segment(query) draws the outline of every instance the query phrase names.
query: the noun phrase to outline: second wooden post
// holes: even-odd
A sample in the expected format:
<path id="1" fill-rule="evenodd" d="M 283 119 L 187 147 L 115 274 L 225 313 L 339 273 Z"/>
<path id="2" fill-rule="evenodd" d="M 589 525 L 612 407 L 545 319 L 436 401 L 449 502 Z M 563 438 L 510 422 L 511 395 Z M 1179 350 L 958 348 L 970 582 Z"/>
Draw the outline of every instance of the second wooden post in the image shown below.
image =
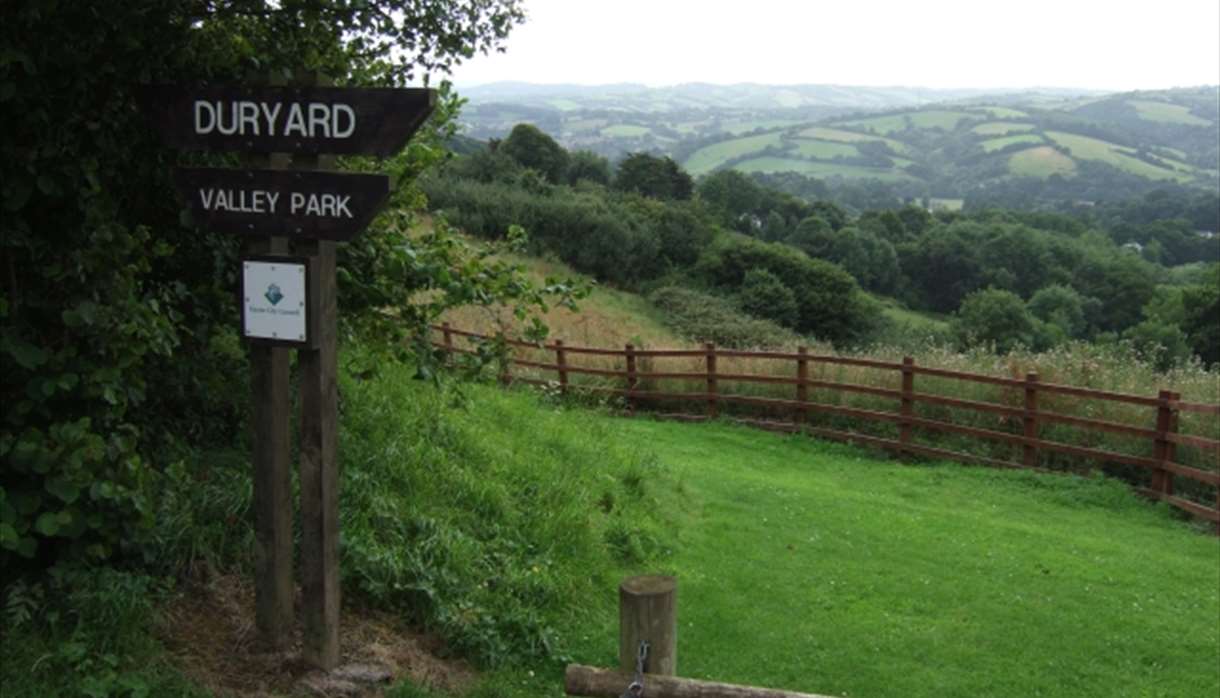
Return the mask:
<path id="1" fill-rule="evenodd" d="M 640 643 L 645 640 L 649 645 L 645 669 L 648 674 L 676 676 L 677 638 L 677 611 L 676 580 L 673 576 L 647 575 L 628 578 L 621 583 L 619 590 L 620 612 L 620 670 L 634 675 Z"/>

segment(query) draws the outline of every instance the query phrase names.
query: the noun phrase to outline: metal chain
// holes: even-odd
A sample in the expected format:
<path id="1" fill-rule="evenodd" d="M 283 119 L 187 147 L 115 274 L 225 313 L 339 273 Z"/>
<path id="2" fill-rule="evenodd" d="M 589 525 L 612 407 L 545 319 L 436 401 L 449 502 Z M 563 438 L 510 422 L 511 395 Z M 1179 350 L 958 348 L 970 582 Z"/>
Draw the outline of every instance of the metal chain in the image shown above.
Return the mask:
<path id="1" fill-rule="evenodd" d="M 639 648 L 637 654 L 635 677 L 620 698 L 641 698 L 644 692 L 644 674 L 650 645 L 648 641 L 640 641 Z"/>

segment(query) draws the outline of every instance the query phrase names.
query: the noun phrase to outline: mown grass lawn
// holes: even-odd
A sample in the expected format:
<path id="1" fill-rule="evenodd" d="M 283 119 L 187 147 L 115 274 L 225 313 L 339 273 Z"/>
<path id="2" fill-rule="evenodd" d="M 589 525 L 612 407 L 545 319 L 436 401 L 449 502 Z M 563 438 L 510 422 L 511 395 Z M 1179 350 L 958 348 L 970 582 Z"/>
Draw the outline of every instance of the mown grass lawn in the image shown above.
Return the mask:
<path id="1" fill-rule="evenodd" d="M 1220 543 L 1137 498 L 1117 482 L 940 464 L 910 465 L 875 459 L 858 449 L 724 425 L 683 425 L 638 419 L 622 423 L 620 439 L 648 444 L 681 484 L 682 521 L 671 556 L 657 566 L 679 576 L 679 675 L 844 696 L 1216 696 L 1220 688 Z M 615 662 L 616 617 L 609 613 L 604 627 L 591 629 L 576 659 L 607 666 Z"/>

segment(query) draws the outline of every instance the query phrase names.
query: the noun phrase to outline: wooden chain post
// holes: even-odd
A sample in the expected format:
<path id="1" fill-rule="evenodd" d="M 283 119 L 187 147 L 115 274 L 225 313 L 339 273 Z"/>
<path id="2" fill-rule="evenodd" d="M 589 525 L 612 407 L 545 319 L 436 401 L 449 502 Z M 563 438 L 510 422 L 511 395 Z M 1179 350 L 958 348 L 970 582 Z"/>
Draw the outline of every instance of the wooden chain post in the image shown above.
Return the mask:
<path id="1" fill-rule="evenodd" d="M 619 657 L 621 671 L 634 674 L 640 643 L 645 640 L 649 645 L 645 670 L 648 674 L 672 676 L 676 674 L 677 644 L 677 605 L 676 580 L 673 576 L 645 575 L 626 578 L 619 586 L 620 615 Z"/>
<path id="2" fill-rule="evenodd" d="M 707 389 L 708 417 L 713 420 L 718 416 L 717 395 L 717 361 L 715 344 L 710 342 L 705 344 L 706 358 L 706 368 L 707 374 L 706 385 Z"/>
<path id="3" fill-rule="evenodd" d="M 568 380 L 569 382 L 566 360 L 566 354 L 563 341 L 556 339 L 554 346 L 556 353 L 556 360 L 558 379 L 561 393 L 566 394 L 568 390 Z"/>
<path id="4" fill-rule="evenodd" d="M 627 401 L 629 413 L 634 414 L 636 408 L 634 394 L 637 386 L 635 349 L 633 344 L 629 343 L 625 345 L 625 356 L 627 379 Z"/>
<path id="5" fill-rule="evenodd" d="M 806 411 L 805 404 L 808 399 L 808 362 L 807 355 L 808 349 L 804 346 L 799 346 L 796 351 L 798 352 L 796 377 L 798 382 L 796 388 L 796 399 L 799 404 L 794 411 L 794 423 L 800 425 L 806 421 Z"/>
<path id="6" fill-rule="evenodd" d="M 910 444 L 912 440 L 912 426 L 909 420 L 913 416 L 914 396 L 914 357 L 907 356 L 903 358 L 900 411 L 902 418 L 900 429 L 900 441 L 903 445 Z"/>
<path id="7" fill-rule="evenodd" d="M 1037 418 L 1038 402 L 1037 389 L 1040 376 L 1034 372 L 1026 373 L 1024 400 L 1023 432 L 1026 439 L 1038 439 L 1038 427 Z M 1036 446 L 1026 442 L 1023 446 L 1023 464 L 1028 467 L 1036 467 L 1038 463 L 1038 450 Z"/>

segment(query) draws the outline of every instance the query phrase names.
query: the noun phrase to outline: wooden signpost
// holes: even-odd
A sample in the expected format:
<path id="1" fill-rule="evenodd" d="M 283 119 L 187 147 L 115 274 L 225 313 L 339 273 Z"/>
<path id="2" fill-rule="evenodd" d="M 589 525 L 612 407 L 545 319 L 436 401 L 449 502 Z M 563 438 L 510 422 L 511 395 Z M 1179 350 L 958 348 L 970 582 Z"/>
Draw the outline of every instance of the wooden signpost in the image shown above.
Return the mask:
<path id="1" fill-rule="evenodd" d="M 265 647 L 285 649 L 293 623 L 292 526 L 289 413 L 290 409 L 289 350 L 298 349 L 300 380 L 301 599 L 304 661 L 327 671 L 339 662 L 339 588 L 338 547 L 336 242 L 350 240 L 366 227 L 389 196 L 390 183 L 386 176 L 323 171 L 334 161 L 328 154 L 390 155 L 402 147 L 433 110 L 437 93 L 429 89 L 341 88 L 318 86 L 314 75 L 299 86 L 152 86 L 140 93 L 141 106 L 169 144 L 185 149 L 245 152 L 250 169 L 179 168 L 174 180 L 197 225 L 220 232 L 245 236 L 251 253 L 242 260 L 242 332 L 250 347 L 253 390 L 256 626 Z"/>

